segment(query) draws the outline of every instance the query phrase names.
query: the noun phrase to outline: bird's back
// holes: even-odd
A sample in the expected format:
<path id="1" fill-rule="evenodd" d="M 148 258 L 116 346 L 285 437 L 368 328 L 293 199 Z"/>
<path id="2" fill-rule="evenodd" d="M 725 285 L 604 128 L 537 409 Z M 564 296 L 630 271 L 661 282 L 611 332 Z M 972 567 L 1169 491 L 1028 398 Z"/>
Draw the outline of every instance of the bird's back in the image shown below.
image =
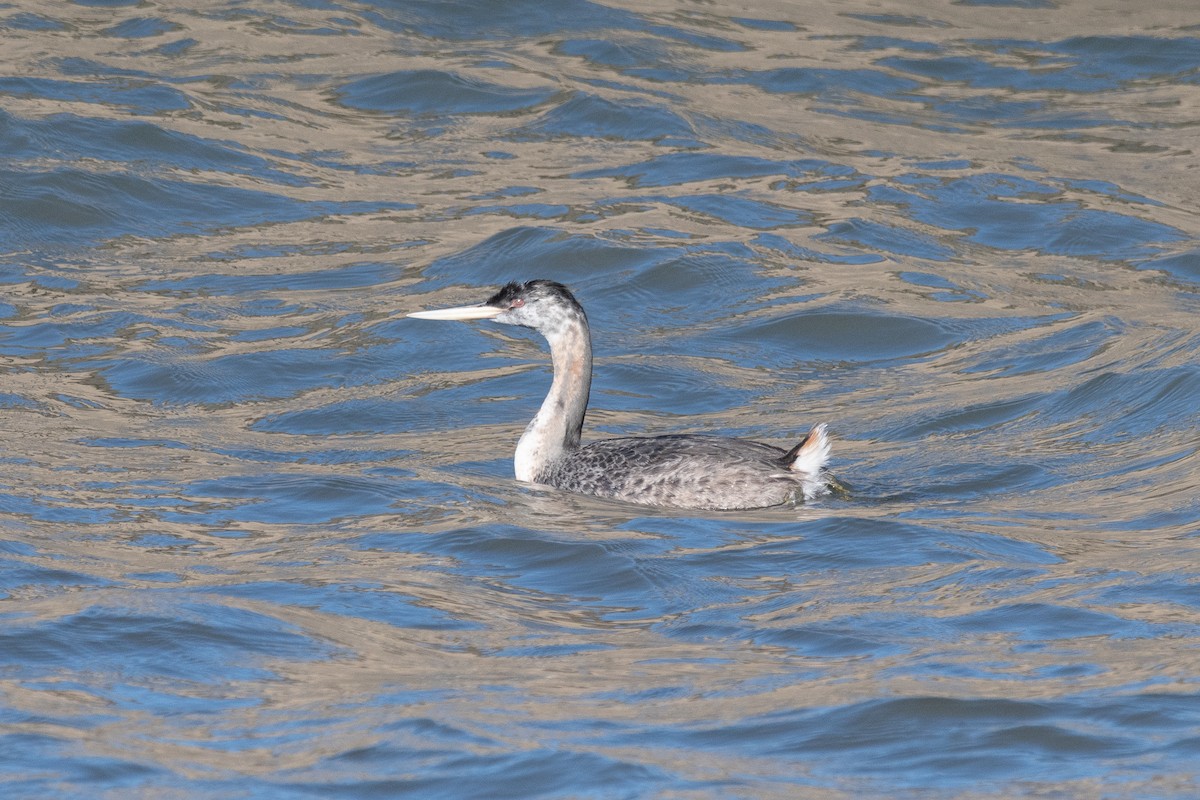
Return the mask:
<path id="1" fill-rule="evenodd" d="M 742 509 L 766 507 L 804 499 L 807 487 L 805 481 L 816 476 L 790 470 L 788 453 L 780 448 L 749 440 L 714 436 L 672 435 L 655 437 L 617 438 L 597 441 L 568 452 L 539 475 L 538 482 L 568 491 L 658 506 L 707 509 Z"/>

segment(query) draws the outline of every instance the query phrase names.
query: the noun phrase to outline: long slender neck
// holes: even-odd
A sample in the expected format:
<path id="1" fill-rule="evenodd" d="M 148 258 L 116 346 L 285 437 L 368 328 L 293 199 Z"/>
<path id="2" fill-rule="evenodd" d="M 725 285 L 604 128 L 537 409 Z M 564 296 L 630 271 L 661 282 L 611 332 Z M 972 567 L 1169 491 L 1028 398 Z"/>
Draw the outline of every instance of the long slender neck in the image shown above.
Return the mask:
<path id="1" fill-rule="evenodd" d="M 582 315 L 573 315 L 551 332 L 544 332 L 550 345 L 553 368 L 553 383 L 537 414 L 527 427 L 517 446 L 514 463 L 516 479 L 528 482 L 537 482 L 541 474 L 555 461 L 578 447 L 589 396 L 592 373 L 592 357 L 588 324 Z"/>

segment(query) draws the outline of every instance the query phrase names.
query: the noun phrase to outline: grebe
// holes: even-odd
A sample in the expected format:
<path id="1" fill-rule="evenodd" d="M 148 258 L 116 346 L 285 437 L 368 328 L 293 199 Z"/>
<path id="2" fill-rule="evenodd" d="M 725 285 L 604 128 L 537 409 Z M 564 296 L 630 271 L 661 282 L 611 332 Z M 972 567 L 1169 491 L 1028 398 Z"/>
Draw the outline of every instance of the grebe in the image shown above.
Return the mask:
<path id="1" fill-rule="evenodd" d="M 700 435 L 673 435 L 605 439 L 581 446 L 580 437 L 590 391 L 592 362 L 589 328 L 584 310 L 566 287 L 550 280 L 535 280 L 524 283 L 510 282 L 482 304 L 411 313 L 409 317 L 438 320 L 485 320 L 531 328 L 539 332 L 549 342 L 554 376 L 548 395 L 518 442 L 514 461 L 517 480 L 552 486 L 563 490 L 655 506 L 719 510 L 760 508 L 812 499 L 828 491 L 829 480 L 823 470 L 831 450 L 825 424 L 817 424 L 791 451 L 745 439 Z"/>

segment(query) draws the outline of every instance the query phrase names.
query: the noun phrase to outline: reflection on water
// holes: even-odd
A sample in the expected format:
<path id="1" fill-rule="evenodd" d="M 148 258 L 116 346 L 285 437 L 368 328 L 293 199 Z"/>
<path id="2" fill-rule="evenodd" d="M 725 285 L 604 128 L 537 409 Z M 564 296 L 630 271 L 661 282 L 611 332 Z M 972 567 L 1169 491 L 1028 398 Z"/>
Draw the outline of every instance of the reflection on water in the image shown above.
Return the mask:
<path id="1" fill-rule="evenodd" d="M 1047 2 L 735 5 L 498 2 L 40 3 L 17 0 L 0 10 L 6 48 L 0 59 L 0 411 L 7 433 L 0 490 L 0 777 L 8 796 L 637 797 L 1086 796 L 1193 797 L 1200 753 L 1197 406 L 1200 393 L 1195 108 L 1200 52 L 1193 16 L 1169 6 L 1120 15 Z M 836 472 L 852 493 L 798 509 L 703 514 L 640 508 L 515 484 L 511 448 L 548 384 L 549 364 L 536 337 L 490 325 L 412 325 L 401 312 L 478 300 L 501 282 L 538 276 L 568 282 L 587 306 L 597 341 L 590 435 L 704 431 L 790 444 L 816 420 L 832 423 Z"/>

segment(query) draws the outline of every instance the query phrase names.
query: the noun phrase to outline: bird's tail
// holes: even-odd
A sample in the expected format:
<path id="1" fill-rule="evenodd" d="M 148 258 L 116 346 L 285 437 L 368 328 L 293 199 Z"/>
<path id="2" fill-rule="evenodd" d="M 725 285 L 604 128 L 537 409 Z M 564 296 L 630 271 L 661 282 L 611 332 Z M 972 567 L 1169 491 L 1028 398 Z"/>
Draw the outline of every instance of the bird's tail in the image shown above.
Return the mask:
<path id="1" fill-rule="evenodd" d="M 790 471 L 798 475 L 800 479 L 805 499 L 810 500 L 828 492 L 829 479 L 824 469 L 829 459 L 831 446 L 826 424 L 821 423 L 814 426 L 802 441 L 784 457 L 784 462 Z"/>

